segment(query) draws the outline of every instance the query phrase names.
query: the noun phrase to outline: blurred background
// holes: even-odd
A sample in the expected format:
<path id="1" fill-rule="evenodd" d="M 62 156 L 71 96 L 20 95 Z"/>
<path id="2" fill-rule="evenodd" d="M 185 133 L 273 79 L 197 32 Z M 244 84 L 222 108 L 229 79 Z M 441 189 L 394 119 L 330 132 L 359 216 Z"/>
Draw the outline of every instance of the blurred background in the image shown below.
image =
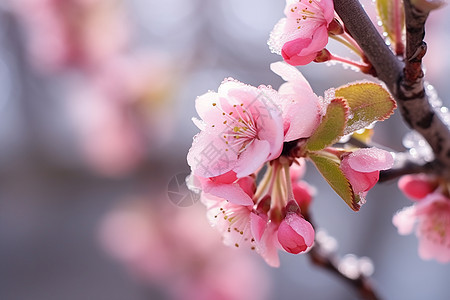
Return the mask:
<path id="1" fill-rule="evenodd" d="M 0 0 L 0 299 L 110 299 L 143 299 L 357 299 L 355 292 L 339 279 L 311 265 L 306 255 L 281 254 L 281 268 L 269 268 L 257 254 L 225 247 L 221 244 L 219 234 L 209 227 L 202 206 L 196 197 L 182 189 L 182 179 L 189 171 L 185 157 L 197 130 L 190 119 L 196 115 L 194 105 L 195 97 L 218 87 L 223 78 L 231 77 L 252 85 L 269 84 L 277 89 L 282 80 L 269 70 L 269 64 L 281 58 L 269 51 L 266 41 L 273 26 L 283 15 L 284 1 L 228 0 Z M 341 257 L 348 253 L 370 258 L 375 266 L 373 276 L 377 288 L 385 299 L 448 299 L 450 267 L 433 261 L 425 262 L 417 256 L 417 239 L 413 236 L 398 236 L 390 218 L 398 209 L 411 204 L 396 188 L 396 181 L 377 186 L 369 193 L 366 205 L 357 214 L 350 211 L 310 166 L 305 179 L 319 190 L 311 209 L 317 224 L 338 241 L 337 250 Z M 426 57 L 427 77 L 447 104 L 450 87 L 448 83 L 450 30 L 449 6 L 431 14 L 427 30 L 428 53 Z M 313 64 L 300 68 L 317 94 L 321 96 L 326 89 L 367 77 L 338 65 Z M 403 151 L 402 138 L 407 131 L 398 113 L 375 128 L 374 141 L 397 151 Z M 344 56 L 351 54 L 331 42 L 330 49 Z M 376 23 L 372 1 L 363 1 Z"/>

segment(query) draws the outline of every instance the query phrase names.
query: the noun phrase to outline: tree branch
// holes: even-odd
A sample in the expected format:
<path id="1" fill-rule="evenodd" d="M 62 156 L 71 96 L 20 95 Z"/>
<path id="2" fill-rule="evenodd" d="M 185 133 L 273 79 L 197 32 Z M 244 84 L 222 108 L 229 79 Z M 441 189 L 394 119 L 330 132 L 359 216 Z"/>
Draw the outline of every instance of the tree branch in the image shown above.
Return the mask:
<path id="1" fill-rule="evenodd" d="M 314 245 L 308 253 L 312 263 L 319 267 L 323 268 L 329 271 L 345 281 L 350 285 L 354 287 L 360 294 L 363 299 L 372 300 L 377 300 L 381 299 L 374 290 L 373 285 L 369 277 L 360 272 L 356 278 L 350 277 L 344 273 L 339 269 L 340 261 L 339 257 L 333 252 L 326 251 L 324 247 L 320 241 L 316 239 Z M 310 216 L 307 212 L 304 216 L 306 220 L 308 220 L 315 228 L 315 226 L 311 220 Z"/>
<path id="2" fill-rule="evenodd" d="M 429 14 L 418 10 L 411 4 L 410 0 L 404 0 L 405 9 L 406 37 L 407 41 L 404 74 L 399 84 L 399 89 L 397 97 L 399 101 L 401 110 L 405 120 L 409 126 L 417 131 L 427 140 L 434 152 L 436 159 L 441 162 L 446 169 L 443 175 L 450 179 L 448 168 L 450 165 L 450 132 L 447 127 L 438 116 L 430 105 L 424 87 L 423 82 L 422 59 L 426 52 L 426 44 L 423 40 L 425 33 L 425 23 Z"/>
<path id="3" fill-rule="evenodd" d="M 405 64 L 401 63 L 388 47 L 360 4 L 358 0 L 334 0 L 335 10 L 343 21 L 346 28 L 360 46 L 376 71 L 377 77 L 385 83 L 393 96 L 396 99 L 404 120 L 410 127 L 420 133 L 427 141 L 433 150 L 435 157 L 440 163 L 436 164 L 435 173 L 450 180 L 450 131 L 434 111 L 429 103 L 423 84 L 423 74 L 421 62 L 426 50 L 426 44 L 422 41 L 425 33 L 424 27 L 428 14 L 418 10 L 411 5 L 410 0 L 404 0 L 405 8 L 405 18 L 407 34 L 406 53 Z"/>
<path id="4" fill-rule="evenodd" d="M 372 300 L 376 300 L 381 299 L 376 293 L 373 288 L 373 286 L 369 278 L 361 274 L 355 279 L 349 277 L 340 271 L 338 267 L 339 264 L 338 259 L 335 255 L 331 255 L 325 252 L 320 244 L 316 242 L 316 243 L 313 247 L 308 253 L 312 262 L 316 265 L 321 267 L 337 275 L 342 279 L 354 287 L 360 294 L 363 299 Z"/>

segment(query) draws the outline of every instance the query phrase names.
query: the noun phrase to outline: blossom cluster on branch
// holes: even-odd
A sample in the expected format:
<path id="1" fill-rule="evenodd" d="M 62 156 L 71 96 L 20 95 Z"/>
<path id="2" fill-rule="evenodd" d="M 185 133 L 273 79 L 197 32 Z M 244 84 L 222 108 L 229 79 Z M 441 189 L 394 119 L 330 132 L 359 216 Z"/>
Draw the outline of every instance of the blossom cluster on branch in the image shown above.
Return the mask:
<path id="1" fill-rule="evenodd" d="M 269 86 L 252 87 L 230 78 L 223 81 L 217 92 L 209 92 L 197 98 L 196 109 L 201 119 L 193 119 L 201 133 L 196 135 L 187 157 L 192 173 L 188 180 L 193 189 L 201 193 L 202 202 L 206 205 L 210 222 L 222 234 L 225 244 L 237 247 L 245 246 L 257 251 L 271 266 L 279 266 L 277 249 L 296 254 L 310 251 L 313 260 L 339 274 L 359 288 L 366 298 L 378 299 L 364 275 L 355 280 L 340 272 L 331 258 L 319 255 L 320 247 L 314 251 L 314 228 L 309 207 L 312 197 L 316 196 L 312 187 L 301 179 L 308 159 L 313 164 L 338 195 L 355 211 L 359 211 L 367 193 L 379 180 L 380 171 L 395 174 L 394 178 L 408 173 L 408 169 L 388 171 L 394 164 L 394 158 L 390 152 L 371 146 L 370 133 L 375 122 L 387 119 L 394 111 L 398 102 L 405 122 L 420 133 L 429 142 L 436 159 L 435 165 L 448 164 L 446 148 L 450 139 L 448 127 L 431 110 L 424 88 L 421 60 L 427 48 L 423 40 L 424 25 L 429 12 L 442 5 L 442 1 L 375 1 L 390 49 L 367 16 L 358 1 L 348 1 L 348 9 L 341 0 L 286 0 L 285 15 L 275 26 L 268 41 L 271 51 L 282 56 L 284 62 L 273 63 L 270 68 L 286 81 L 277 91 Z M 404 177 L 400 182 L 400 189 L 418 203 L 399 212 L 393 219 L 401 234 L 410 233 L 417 221 L 417 234 L 420 240 L 419 253 L 423 259 L 434 258 L 442 262 L 450 261 L 450 201 L 447 180 L 448 173 L 444 167 L 433 174 Z M 303 75 L 294 67 L 334 60 L 351 66 L 355 69 L 384 81 L 385 85 L 366 81 L 356 82 L 327 90 L 324 97 L 317 97 Z M 329 39 L 336 40 L 360 57 L 360 62 L 340 57 L 327 50 Z"/>
<path id="2" fill-rule="evenodd" d="M 389 152 L 374 147 L 366 149 L 332 147 L 341 137 L 362 129 L 376 121 L 385 119 L 394 111 L 395 103 L 386 91 L 375 83 L 363 82 L 355 83 L 327 91 L 325 97 L 318 97 L 303 76 L 297 69 L 282 62 L 271 64 L 272 70 L 287 81 L 277 91 L 267 86 L 253 87 L 232 79 L 226 79 L 220 86 L 217 92 L 209 92 L 197 98 L 196 109 L 201 119 L 193 119 L 201 132 L 195 137 L 187 158 L 192 170 L 192 185 L 202 190 L 202 200 L 208 208 L 211 222 L 224 236 L 225 243 L 239 247 L 245 244 L 260 253 L 271 266 L 279 266 L 277 248 L 296 254 L 305 251 L 314 244 L 314 228 L 307 220 L 308 207 L 312 197 L 312 189 L 300 179 L 298 168 L 304 168 L 305 159 L 311 160 L 338 195 L 354 210 L 358 210 L 365 200 L 365 196 L 378 180 L 380 171 L 392 167 L 393 159 Z M 376 103 L 366 103 L 367 92 L 375 98 Z"/>

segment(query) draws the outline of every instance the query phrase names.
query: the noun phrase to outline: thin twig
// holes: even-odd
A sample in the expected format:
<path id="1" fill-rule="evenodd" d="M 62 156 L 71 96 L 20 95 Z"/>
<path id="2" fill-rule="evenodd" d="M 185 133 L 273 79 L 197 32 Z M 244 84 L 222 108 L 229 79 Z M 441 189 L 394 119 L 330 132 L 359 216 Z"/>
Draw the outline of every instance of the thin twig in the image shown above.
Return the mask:
<path id="1" fill-rule="evenodd" d="M 395 164 L 392 168 L 380 172 L 379 182 L 381 183 L 395 179 L 404 175 L 410 174 L 414 174 L 425 173 L 430 174 L 435 173 L 436 166 L 440 163 L 437 161 L 428 162 L 420 164 L 416 162 L 416 159 L 406 154 L 402 153 L 404 157 L 400 160 L 396 160 Z"/>
<path id="2" fill-rule="evenodd" d="M 371 278 L 360 272 L 356 278 L 352 278 L 339 270 L 340 260 L 336 253 L 327 251 L 325 249 L 321 242 L 316 239 L 314 245 L 308 253 L 309 256 L 313 264 L 320 267 L 325 269 L 338 276 L 358 291 L 362 299 L 371 300 L 377 300 L 381 299 L 377 294 L 370 279 Z M 308 213 L 304 217 L 315 227 Z"/>
<path id="3" fill-rule="evenodd" d="M 360 4 L 358 0 L 334 0 L 335 10 L 343 21 L 347 30 L 357 42 L 376 71 L 377 77 L 384 82 L 397 102 L 405 122 L 424 137 L 433 150 L 435 156 L 439 162 L 433 172 L 450 180 L 450 131 L 434 111 L 429 102 L 423 86 L 423 76 L 421 60 L 426 51 L 426 45 L 423 41 L 425 22 L 428 14 L 417 10 L 411 5 L 410 0 L 405 0 L 405 18 L 407 35 L 406 54 L 405 63 L 400 62 L 388 47 Z"/>

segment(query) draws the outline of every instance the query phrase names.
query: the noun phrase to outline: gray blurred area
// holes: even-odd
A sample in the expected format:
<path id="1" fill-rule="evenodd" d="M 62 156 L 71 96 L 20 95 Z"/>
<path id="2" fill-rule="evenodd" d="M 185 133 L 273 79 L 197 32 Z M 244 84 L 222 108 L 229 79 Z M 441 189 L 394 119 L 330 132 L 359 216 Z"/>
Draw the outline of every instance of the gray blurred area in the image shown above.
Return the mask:
<path id="1" fill-rule="evenodd" d="M 124 198 L 136 195 L 160 194 L 174 174 L 188 171 L 185 157 L 197 128 L 190 121 L 195 114 L 194 101 L 196 96 L 217 88 L 222 80 L 230 76 L 251 85 L 269 84 L 277 88 L 283 81 L 269 70 L 269 64 L 281 58 L 271 53 L 266 44 L 270 30 L 282 15 L 285 1 L 227 0 L 131 0 L 126 2 L 136 44 L 166 52 L 180 65 L 182 73 L 168 118 L 174 122 L 169 138 L 158 144 L 146 143 L 146 159 L 129 174 L 112 178 L 97 174 L 86 166 L 76 144 L 71 126 L 66 120 L 62 96 L 67 78 L 39 73 L 27 61 L 25 38 L 17 21 L 4 4 L 0 4 L 0 300 L 141 299 L 165 299 L 164 292 L 149 284 L 133 280 L 120 264 L 106 255 L 98 243 L 98 226 L 102 216 Z M 350 253 L 371 258 L 375 266 L 374 283 L 384 299 L 448 299 L 450 292 L 450 266 L 432 261 L 422 261 L 417 254 L 417 240 L 415 236 L 399 236 L 391 222 L 392 216 L 398 209 L 411 204 L 396 188 L 396 181 L 377 185 L 369 194 L 366 204 L 359 213 L 352 212 L 334 193 L 310 165 L 305 179 L 319 191 L 311 209 L 317 224 L 338 240 L 340 256 Z M 351 287 L 325 271 L 311 265 L 306 255 L 291 255 L 282 253 L 280 269 L 266 268 L 273 282 L 269 299 L 359 299 Z M 447 103 L 450 90 L 448 83 L 449 58 L 440 53 L 450 47 L 448 7 L 436 13 L 429 25 L 430 47 L 427 75 Z M 326 90 L 362 78 L 361 74 L 335 66 L 313 64 L 300 68 L 319 96 Z M 400 138 L 408 131 L 397 112 L 390 120 L 377 125 L 374 140 L 396 151 L 404 151 Z M 432 65 L 440 65 L 430 59 L 443 59 L 438 73 L 433 73 Z M 432 40 L 438 41 L 439 47 L 433 48 Z"/>

